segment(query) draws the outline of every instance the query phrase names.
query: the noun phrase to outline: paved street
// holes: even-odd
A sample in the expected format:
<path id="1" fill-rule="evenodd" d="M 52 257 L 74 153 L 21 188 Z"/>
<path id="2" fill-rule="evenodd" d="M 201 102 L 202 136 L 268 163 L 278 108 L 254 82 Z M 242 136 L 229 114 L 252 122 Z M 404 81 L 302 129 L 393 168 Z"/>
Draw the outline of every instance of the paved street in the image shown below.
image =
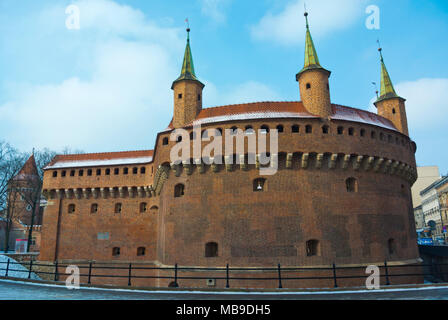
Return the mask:
<path id="1" fill-rule="evenodd" d="M 0 280 L 0 300 L 159 300 L 163 299 L 170 300 L 181 300 L 185 299 L 194 300 L 213 300 L 217 299 L 226 300 L 232 300 L 236 299 L 247 300 L 262 300 L 266 299 L 281 300 L 326 300 L 330 299 L 345 300 L 379 300 L 402 299 L 437 300 L 448 300 L 448 286 L 412 289 L 395 289 L 384 291 L 370 292 L 340 293 L 321 293 L 317 294 L 303 293 L 265 293 L 261 294 L 245 293 L 196 293 L 174 292 L 148 292 L 125 290 L 120 291 L 112 290 L 90 289 L 69 290 L 64 287 L 57 286 L 39 285 Z"/>

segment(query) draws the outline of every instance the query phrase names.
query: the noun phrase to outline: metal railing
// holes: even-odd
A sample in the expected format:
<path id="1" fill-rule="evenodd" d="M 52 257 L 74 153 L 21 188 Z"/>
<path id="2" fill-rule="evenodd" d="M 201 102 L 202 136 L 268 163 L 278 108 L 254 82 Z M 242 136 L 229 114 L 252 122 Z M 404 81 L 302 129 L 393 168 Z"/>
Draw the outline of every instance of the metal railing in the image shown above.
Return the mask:
<path id="1" fill-rule="evenodd" d="M 281 267 L 280 263 L 276 267 L 268 268 L 253 268 L 245 267 L 231 268 L 228 264 L 224 267 L 180 267 L 176 264 L 172 267 L 148 267 L 136 266 L 131 263 L 125 266 L 114 266 L 91 262 L 84 265 L 76 265 L 80 271 L 79 277 L 88 280 L 82 284 L 91 285 L 93 280 L 103 278 L 127 279 L 127 285 L 131 287 L 134 279 L 165 279 L 172 280 L 169 287 L 179 287 L 179 280 L 225 280 L 225 288 L 230 288 L 231 280 L 244 281 L 278 281 L 278 288 L 283 288 L 288 281 L 323 280 L 328 280 L 332 282 L 333 287 L 337 288 L 341 279 L 364 279 L 371 275 L 365 272 L 367 266 L 337 266 L 333 264 L 327 267 Z M 5 262 L 0 262 L 0 274 L 7 278 L 14 272 L 25 273 L 21 278 L 31 279 L 33 274 L 38 275 L 45 275 L 53 281 L 58 282 L 61 276 L 67 276 L 71 274 L 60 271 L 75 264 L 64 264 L 56 262 L 52 264 L 46 264 L 33 261 L 17 263 L 9 259 Z M 380 271 L 380 276 L 384 281 L 386 285 L 390 285 L 394 277 L 430 276 L 442 279 L 447 272 L 441 269 L 448 264 L 426 264 L 388 265 L 386 260 L 384 264 L 376 265 Z M 328 275 L 298 276 L 287 276 L 291 273 L 304 273 L 309 271 L 326 272 Z M 392 272 L 395 268 L 421 268 L 421 272 L 402 273 Z M 222 273 L 222 275 L 178 275 L 183 272 L 207 272 Z M 158 271 L 169 275 L 136 275 L 142 271 Z M 242 276 L 240 275 L 241 274 L 268 272 L 276 276 Z M 24 269 L 16 269 L 15 265 L 22 265 Z M 117 272 L 110 274 L 105 274 L 104 270 Z M 350 271 L 359 271 L 355 274 L 346 273 Z M 42 271 L 42 267 L 49 269 L 51 271 Z M 116 274 L 120 271 L 125 274 Z M 430 271 L 425 273 L 425 268 Z"/>

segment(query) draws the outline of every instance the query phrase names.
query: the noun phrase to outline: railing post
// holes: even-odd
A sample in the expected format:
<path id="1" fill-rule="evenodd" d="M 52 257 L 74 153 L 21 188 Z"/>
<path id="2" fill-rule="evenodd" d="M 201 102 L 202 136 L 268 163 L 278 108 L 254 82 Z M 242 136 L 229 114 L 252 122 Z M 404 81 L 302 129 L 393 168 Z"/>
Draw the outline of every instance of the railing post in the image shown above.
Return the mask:
<path id="1" fill-rule="evenodd" d="M 387 261 L 384 262 L 385 271 L 386 281 L 386 285 L 390 285 L 389 275 L 388 270 Z"/>
<path id="2" fill-rule="evenodd" d="M 128 286 L 131 286 L 132 268 L 132 263 L 130 263 L 129 266 L 128 281 Z"/>
<path id="3" fill-rule="evenodd" d="M 226 267 L 226 288 L 229 288 L 229 264 L 227 264 Z"/>
<path id="4" fill-rule="evenodd" d="M 279 284 L 279 288 L 282 288 L 282 284 L 281 271 L 281 266 L 282 265 L 278 264 L 278 274 Z"/>
<path id="5" fill-rule="evenodd" d="M 178 285 L 177 281 L 178 273 L 178 265 L 179 264 L 175 263 L 175 268 L 174 272 L 175 270 L 174 279 L 174 287 L 176 287 L 177 289 Z"/>
<path id="6" fill-rule="evenodd" d="M 89 262 L 89 267 L 88 280 L 88 284 L 91 284 L 91 278 L 92 266 L 92 262 Z"/>
<path id="7" fill-rule="evenodd" d="M 10 260 L 8 257 L 7 263 L 5 275 L 5 277 L 8 277 L 9 271 Z"/>
<path id="8" fill-rule="evenodd" d="M 33 261 L 31 257 L 29 268 L 28 279 L 32 278 L 31 277 L 32 269 Z"/>
<path id="9" fill-rule="evenodd" d="M 334 262 L 332 267 L 333 271 L 333 276 L 334 284 L 334 288 L 337 288 L 338 286 L 337 282 L 336 269 L 335 263 Z"/>
<path id="10" fill-rule="evenodd" d="M 59 280 L 58 271 L 58 261 L 55 261 L 55 268 L 54 277 L 54 281 L 58 281 Z"/>

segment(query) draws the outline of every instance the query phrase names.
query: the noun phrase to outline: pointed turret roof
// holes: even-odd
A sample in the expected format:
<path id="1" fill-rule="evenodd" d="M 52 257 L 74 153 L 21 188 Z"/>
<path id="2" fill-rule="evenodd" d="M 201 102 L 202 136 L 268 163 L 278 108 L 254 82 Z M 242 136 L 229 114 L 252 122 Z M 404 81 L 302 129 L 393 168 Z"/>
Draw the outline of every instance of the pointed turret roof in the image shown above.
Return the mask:
<path id="1" fill-rule="evenodd" d="M 297 74 L 299 75 L 303 72 L 312 69 L 320 69 L 329 72 L 329 71 L 325 69 L 320 65 L 316 50 L 313 42 L 309 27 L 308 18 L 308 14 L 306 11 L 304 14 L 306 21 L 306 35 L 305 52 L 304 65 L 303 69 Z"/>
<path id="2" fill-rule="evenodd" d="M 377 100 L 378 101 L 391 98 L 399 98 L 399 97 L 396 93 L 391 80 L 388 72 L 386 68 L 382 54 L 382 48 L 379 48 L 378 50 L 380 54 L 381 68 L 381 82 L 380 95 Z"/>
<path id="3" fill-rule="evenodd" d="M 197 78 L 195 74 L 193 59 L 190 46 L 190 37 L 189 39 L 190 28 L 187 28 L 187 42 L 184 55 L 183 63 L 180 76 L 173 82 L 173 84 L 179 81 L 186 80 L 191 80 L 200 82 Z"/>
<path id="4" fill-rule="evenodd" d="M 22 167 L 16 176 L 14 176 L 13 180 L 24 180 L 30 178 L 39 178 L 39 175 L 37 166 L 35 161 L 34 152 L 28 159 Z"/>

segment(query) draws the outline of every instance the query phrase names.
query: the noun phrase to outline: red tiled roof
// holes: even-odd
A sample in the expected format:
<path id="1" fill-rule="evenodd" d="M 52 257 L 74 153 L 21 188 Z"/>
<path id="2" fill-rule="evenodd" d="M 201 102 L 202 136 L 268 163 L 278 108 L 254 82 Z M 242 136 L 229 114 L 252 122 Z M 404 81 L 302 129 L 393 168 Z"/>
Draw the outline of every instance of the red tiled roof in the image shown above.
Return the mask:
<path id="1" fill-rule="evenodd" d="M 185 126 L 190 126 L 194 124 L 199 124 L 241 120 L 273 118 L 318 118 L 318 116 L 311 113 L 306 110 L 301 101 L 295 101 L 289 102 L 284 101 L 280 102 L 260 102 L 222 106 L 202 109 L 194 122 Z M 330 118 L 337 120 L 342 120 L 359 122 L 378 126 L 392 130 L 397 130 L 391 121 L 373 113 L 363 110 L 332 104 L 333 114 Z M 174 129 L 172 121 L 165 131 Z"/>
<path id="2" fill-rule="evenodd" d="M 35 160 L 34 154 L 32 154 L 25 163 L 19 172 L 17 176 L 32 175 L 38 176 L 38 171 Z"/>

